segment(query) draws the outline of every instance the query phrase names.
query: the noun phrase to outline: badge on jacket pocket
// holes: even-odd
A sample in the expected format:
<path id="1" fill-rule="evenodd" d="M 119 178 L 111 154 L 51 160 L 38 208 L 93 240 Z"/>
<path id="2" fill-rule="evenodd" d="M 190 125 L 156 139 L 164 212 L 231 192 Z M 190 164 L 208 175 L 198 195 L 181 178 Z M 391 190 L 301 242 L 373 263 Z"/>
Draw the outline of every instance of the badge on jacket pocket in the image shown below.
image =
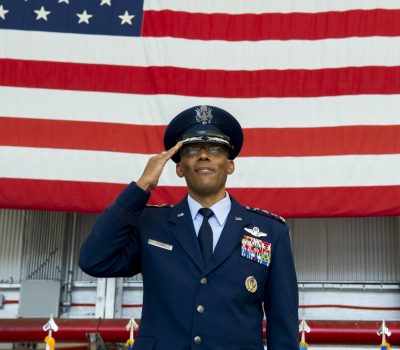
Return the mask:
<path id="1" fill-rule="evenodd" d="M 245 281 L 245 286 L 248 292 L 249 291 L 251 293 L 255 293 L 257 290 L 257 281 L 255 277 L 253 276 L 248 276 Z"/>
<path id="2" fill-rule="evenodd" d="M 258 263 L 268 267 L 270 263 L 271 257 L 271 243 L 260 240 L 250 236 L 244 235 L 241 244 L 241 256 Z"/>

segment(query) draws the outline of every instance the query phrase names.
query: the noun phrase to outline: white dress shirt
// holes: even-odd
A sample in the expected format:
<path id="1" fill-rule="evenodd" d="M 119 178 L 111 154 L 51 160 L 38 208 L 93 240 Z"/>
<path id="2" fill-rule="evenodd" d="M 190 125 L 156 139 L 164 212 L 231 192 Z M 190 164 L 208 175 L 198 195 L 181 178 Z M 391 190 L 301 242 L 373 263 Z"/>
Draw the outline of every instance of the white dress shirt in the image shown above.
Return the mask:
<path id="1" fill-rule="evenodd" d="M 214 214 L 213 216 L 209 218 L 209 223 L 212 229 L 213 233 L 213 252 L 220 237 L 225 224 L 226 220 L 231 208 L 231 201 L 229 195 L 225 192 L 225 197 L 210 207 Z M 203 216 L 197 211 L 202 208 L 202 205 L 196 201 L 189 195 L 188 195 L 187 199 L 193 222 L 196 234 L 197 236 L 201 225 L 203 221 Z"/>

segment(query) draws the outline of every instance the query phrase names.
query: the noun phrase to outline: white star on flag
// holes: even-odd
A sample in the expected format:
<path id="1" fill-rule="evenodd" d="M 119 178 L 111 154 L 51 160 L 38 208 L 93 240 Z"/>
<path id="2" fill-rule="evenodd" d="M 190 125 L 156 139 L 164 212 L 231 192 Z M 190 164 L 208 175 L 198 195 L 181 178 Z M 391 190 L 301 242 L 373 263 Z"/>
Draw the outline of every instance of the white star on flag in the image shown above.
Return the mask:
<path id="1" fill-rule="evenodd" d="M 43 20 L 47 21 L 47 16 L 52 12 L 50 11 L 46 11 L 44 7 L 43 6 L 39 9 L 41 10 L 34 10 L 34 11 L 37 15 L 36 20 L 45 19 Z"/>
<path id="2" fill-rule="evenodd" d="M 58 3 L 64 3 L 69 4 L 69 0 L 58 0 Z"/>
<path id="3" fill-rule="evenodd" d="M 86 10 L 84 10 L 82 14 L 77 13 L 76 15 L 80 18 L 79 19 L 78 24 L 84 22 L 88 24 L 89 24 L 89 19 L 94 16 L 89 14 L 88 14 Z"/>
<path id="4" fill-rule="evenodd" d="M 107 5 L 111 6 L 111 0 L 101 0 L 101 2 L 100 6 Z"/>
<path id="5" fill-rule="evenodd" d="M 124 11 L 126 12 L 122 15 L 117 16 L 121 19 L 121 25 L 125 24 L 126 23 L 130 25 L 132 25 L 132 19 L 136 16 L 134 15 L 129 15 L 128 11 Z"/>
<path id="6" fill-rule="evenodd" d="M 2 4 L 1 6 L 0 4 L 0 16 L 4 21 L 5 19 L 5 14 L 6 14 L 10 11 L 5 9 L 4 9 Z"/>

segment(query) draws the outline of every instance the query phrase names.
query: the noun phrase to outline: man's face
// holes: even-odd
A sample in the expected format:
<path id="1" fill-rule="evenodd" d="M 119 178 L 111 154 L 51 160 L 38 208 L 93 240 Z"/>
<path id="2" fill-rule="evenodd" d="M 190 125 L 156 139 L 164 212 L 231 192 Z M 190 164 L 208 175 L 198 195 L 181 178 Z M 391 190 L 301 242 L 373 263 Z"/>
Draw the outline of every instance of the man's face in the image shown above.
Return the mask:
<path id="1" fill-rule="evenodd" d="M 225 186 L 228 174 L 232 174 L 234 170 L 234 162 L 228 159 L 228 150 L 223 146 L 218 144 L 206 143 L 184 145 L 181 150 L 181 161 L 177 164 L 176 169 L 177 175 L 185 178 L 190 194 L 196 194 L 199 196 L 206 196 L 223 194 L 225 190 Z"/>

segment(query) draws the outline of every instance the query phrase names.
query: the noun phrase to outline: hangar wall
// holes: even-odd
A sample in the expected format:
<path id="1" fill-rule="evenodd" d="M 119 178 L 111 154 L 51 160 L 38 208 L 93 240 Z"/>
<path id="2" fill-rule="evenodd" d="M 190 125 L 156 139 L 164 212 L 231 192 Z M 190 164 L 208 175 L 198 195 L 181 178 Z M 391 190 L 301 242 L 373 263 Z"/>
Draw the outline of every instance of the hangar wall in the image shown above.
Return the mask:
<path id="1" fill-rule="evenodd" d="M 288 224 L 291 230 L 293 251 L 299 280 L 300 302 L 302 306 L 300 316 L 309 319 L 325 319 L 400 320 L 400 310 L 387 310 L 400 307 L 400 217 L 372 217 L 368 218 L 341 218 L 289 219 Z M 18 316 L 18 304 L 21 282 L 28 279 L 59 280 L 63 286 L 60 301 L 63 306 L 60 312 L 60 317 L 140 317 L 141 292 L 142 288 L 140 276 L 124 279 L 100 279 L 92 278 L 81 271 L 77 265 L 80 246 L 95 221 L 96 215 L 71 213 L 17 210 L 0 210 L 0 293 L 5 301 L 0 309 L 0 318 L 13 318 Z M 115 301 L 113 309 L 107 311 L 104 301 L 111 286 L 119 291 L 120 302 Z M 325 306 L 343 304 L 363 307 L 358 309 Z M 320 308 L 306 308 L 312 304 L 320 304 Z M 381 308 L 379 310 L 368 310 L 368 306 Z"/>

